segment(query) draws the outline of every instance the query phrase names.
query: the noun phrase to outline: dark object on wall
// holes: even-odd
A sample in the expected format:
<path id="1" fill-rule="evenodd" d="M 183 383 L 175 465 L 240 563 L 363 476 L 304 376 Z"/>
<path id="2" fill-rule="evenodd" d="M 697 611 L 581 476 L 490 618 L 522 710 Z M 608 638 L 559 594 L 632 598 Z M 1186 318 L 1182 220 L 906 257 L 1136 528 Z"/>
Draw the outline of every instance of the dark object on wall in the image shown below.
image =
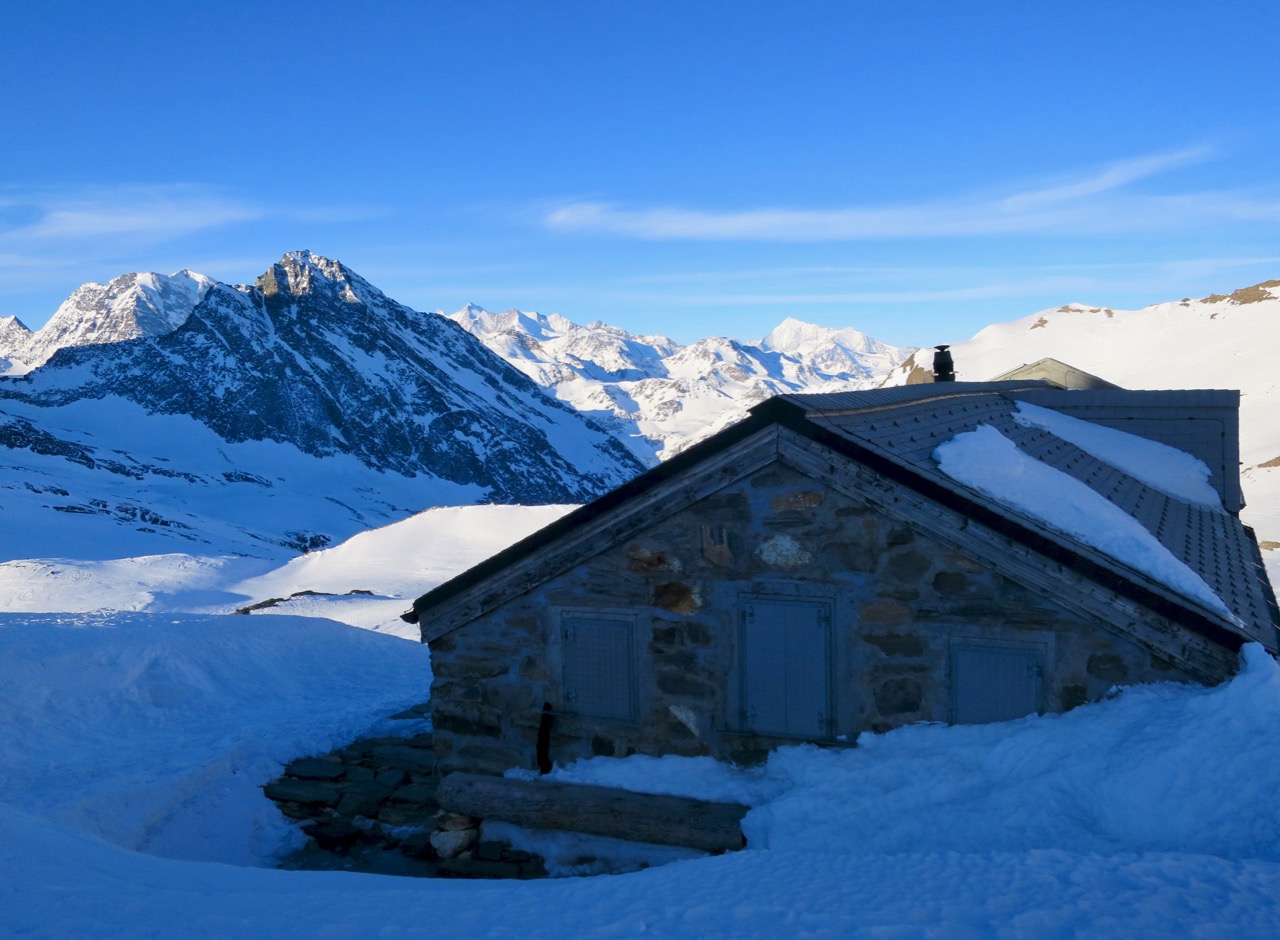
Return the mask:
<path id="1" fill-rule="evenodd" d="M 550 702 L 544 703 L 536 740 L 536 757 L 539 773 L 543 775 L 549 774 L 553 768 L 553 763 L 550 757 L 551 730 L 554 718 Z"/>
<path id="2" fill-rule="evenodd" d="M 949 352 L 949 344 L 935 345 L 935 353 L 933 361 L 933 374 L 935 382 L 955 382 L 956 375 L 952 356 Z"/>

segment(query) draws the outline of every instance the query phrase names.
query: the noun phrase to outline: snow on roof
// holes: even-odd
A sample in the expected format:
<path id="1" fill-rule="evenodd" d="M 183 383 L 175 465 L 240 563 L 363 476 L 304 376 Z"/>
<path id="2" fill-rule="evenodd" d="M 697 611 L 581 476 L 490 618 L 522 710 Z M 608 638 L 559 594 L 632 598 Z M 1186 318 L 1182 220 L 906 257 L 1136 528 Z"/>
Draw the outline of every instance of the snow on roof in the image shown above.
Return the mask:
<path id="1" fill-rule="evenodd" d="M 1020 400 L 1013 418 L 1022 426 L 1040 428 L 1076 446 L 1133 477 L 1176 498 L 1219 511 L 1223 509 L 1220 496 L 1210 483 L 1211 471 L 1207 465 L 1189 453 L 1159 442 L 1077 418 Z"/>
<path id="2" fill-rule="evenodd" d="M 1235 623 L 1241 623 L 1203 579 L 1164 546 L 1142 524 L 1086 484 L 1022 452 L 1013 441 L 985 423 L 938 446 L 933 453 L 940 469 L 948 476 L 1057 529 L 1219 613 Z"/>

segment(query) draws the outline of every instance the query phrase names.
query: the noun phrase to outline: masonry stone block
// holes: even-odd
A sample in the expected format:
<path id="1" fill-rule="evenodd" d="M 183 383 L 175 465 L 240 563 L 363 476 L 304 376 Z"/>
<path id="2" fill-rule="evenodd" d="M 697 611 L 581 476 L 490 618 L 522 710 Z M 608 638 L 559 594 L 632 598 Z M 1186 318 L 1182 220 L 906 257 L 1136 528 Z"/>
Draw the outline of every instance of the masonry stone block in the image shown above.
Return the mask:
<path id="1" fill-rule="evenodd" d="M 696 612 L 703 605 L 697 589 L 689 584 L 682 582 L 666 582 L 655 586 L 653 590 L 651 604 L 656 607 L 676 613 L 689 614 Z"/>
<path id="2" fill-rule="evenodd" d="M 888 575 L 899 580 L 909 582 L 917 582 L 932 568 L 932 561 L 928 555 L 918 550 L 909 550 L 895 553 L 889 557 L 884 569 Z"/>
<path id="3" fill-rule="evenodd" d="M 964 573 L 952 571 L 939 571 L 933 578 L 932 587 L 938 594 L 952 596 L 966 593 L 970 588 L 970 580 Z"/>
<path id="4" fill-rule="evenodd" d="M 874 697 L 877 710 L 884 716 L 896 716 L 919 712 L 923 701 L 923 691 L 920 681 L 910 678 L 900 678 L 886 681 L 875 688 Z"/>
<path id="5" fill-rule="evenodd" d="M 862 624 L 869 627 L 897 626 L 910 622 L 912 618 L 912 610 L 908 605 L 897 599 L 879 599 L 861 607 L 859 611 L 859 617 Z"/>
<path id="6" fill-rule="evenodd" d="M 903 657 L 919 657 L 925 652 L 926 643 L 923 637 L 917 635 L 897 634 L 865 634 L 861 637 L 864 642 L 871 644 L 887 655 Z"/>

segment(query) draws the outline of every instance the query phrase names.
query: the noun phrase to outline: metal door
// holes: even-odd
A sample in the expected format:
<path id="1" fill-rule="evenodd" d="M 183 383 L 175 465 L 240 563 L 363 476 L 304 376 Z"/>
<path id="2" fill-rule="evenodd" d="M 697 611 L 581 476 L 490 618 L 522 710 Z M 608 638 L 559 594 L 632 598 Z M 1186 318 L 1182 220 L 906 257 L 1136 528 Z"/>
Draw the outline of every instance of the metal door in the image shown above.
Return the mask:
<path id="1" fill-rule="evenodd" d="M 742 720 L 745 729 L 765 733 L 811 738 L 824 738 L 830 735 L 830 636 L 831 622 L 829 605 L 819 602 L 754 600 L 747 603 L 743 612 L 742 643 Z"/>
<path id="2" fill-rule="evenodd" d="M 953 722 L 958 724 L 999 722 L 1018 718 L 1039 711 L 1042 679 L 1041 651 L 1034 647 L 966 645 L 952 648 L 952 690 Z"/>
<path id="3" fill-rule="evenodd" d="M 573 616 L 566 616 L 562 621 L 562 646 L 563 678 L 566 709 L 578 714 L 603 718 L 630 719 L 634 717 L 633 625 L 630 621 Z"/>

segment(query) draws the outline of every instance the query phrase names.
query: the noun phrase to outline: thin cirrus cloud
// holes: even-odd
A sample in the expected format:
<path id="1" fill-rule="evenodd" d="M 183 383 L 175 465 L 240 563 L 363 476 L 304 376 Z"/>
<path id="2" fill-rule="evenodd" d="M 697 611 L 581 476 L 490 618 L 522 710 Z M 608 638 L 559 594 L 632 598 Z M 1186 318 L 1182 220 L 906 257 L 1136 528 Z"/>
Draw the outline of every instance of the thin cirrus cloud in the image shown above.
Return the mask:
<path id="1" fill-rule="evenodd" d="M 0 244 L 21 244 L 29 246 L 34 243 L 84 241 L 106 238 L 164 239 L 262 218 L 266 213 L 261 208 L 203 187 L 184 185 L 137 185 L 86 189 L 78 192 L 48 192 L 0 196 Z"/>
<path id="2" fill-rule="evenodd" d="M 1211 150 L 1198 147 L 1109 164 L 1098 171 L 1071 179 L 1006 192 L 910 204 L 811 210 L 778 208 L 720 212 L 668 207 L 631 210 L 607 203 L 578 201 L 551 207 L 542 214 L 543 226 L 555 231 L 604 233 L 654 240 L 830 241 L 863 239 L 1030 234 L 1061 234 L 1156 230 L 1215 221 L 1280 221 L 1280 202 L 1251 199 L 1237 194 L 1218 192 L 1164 195 L 1134 192 L 1133 184 L 1170 170 L 1207 160 Z"/>

